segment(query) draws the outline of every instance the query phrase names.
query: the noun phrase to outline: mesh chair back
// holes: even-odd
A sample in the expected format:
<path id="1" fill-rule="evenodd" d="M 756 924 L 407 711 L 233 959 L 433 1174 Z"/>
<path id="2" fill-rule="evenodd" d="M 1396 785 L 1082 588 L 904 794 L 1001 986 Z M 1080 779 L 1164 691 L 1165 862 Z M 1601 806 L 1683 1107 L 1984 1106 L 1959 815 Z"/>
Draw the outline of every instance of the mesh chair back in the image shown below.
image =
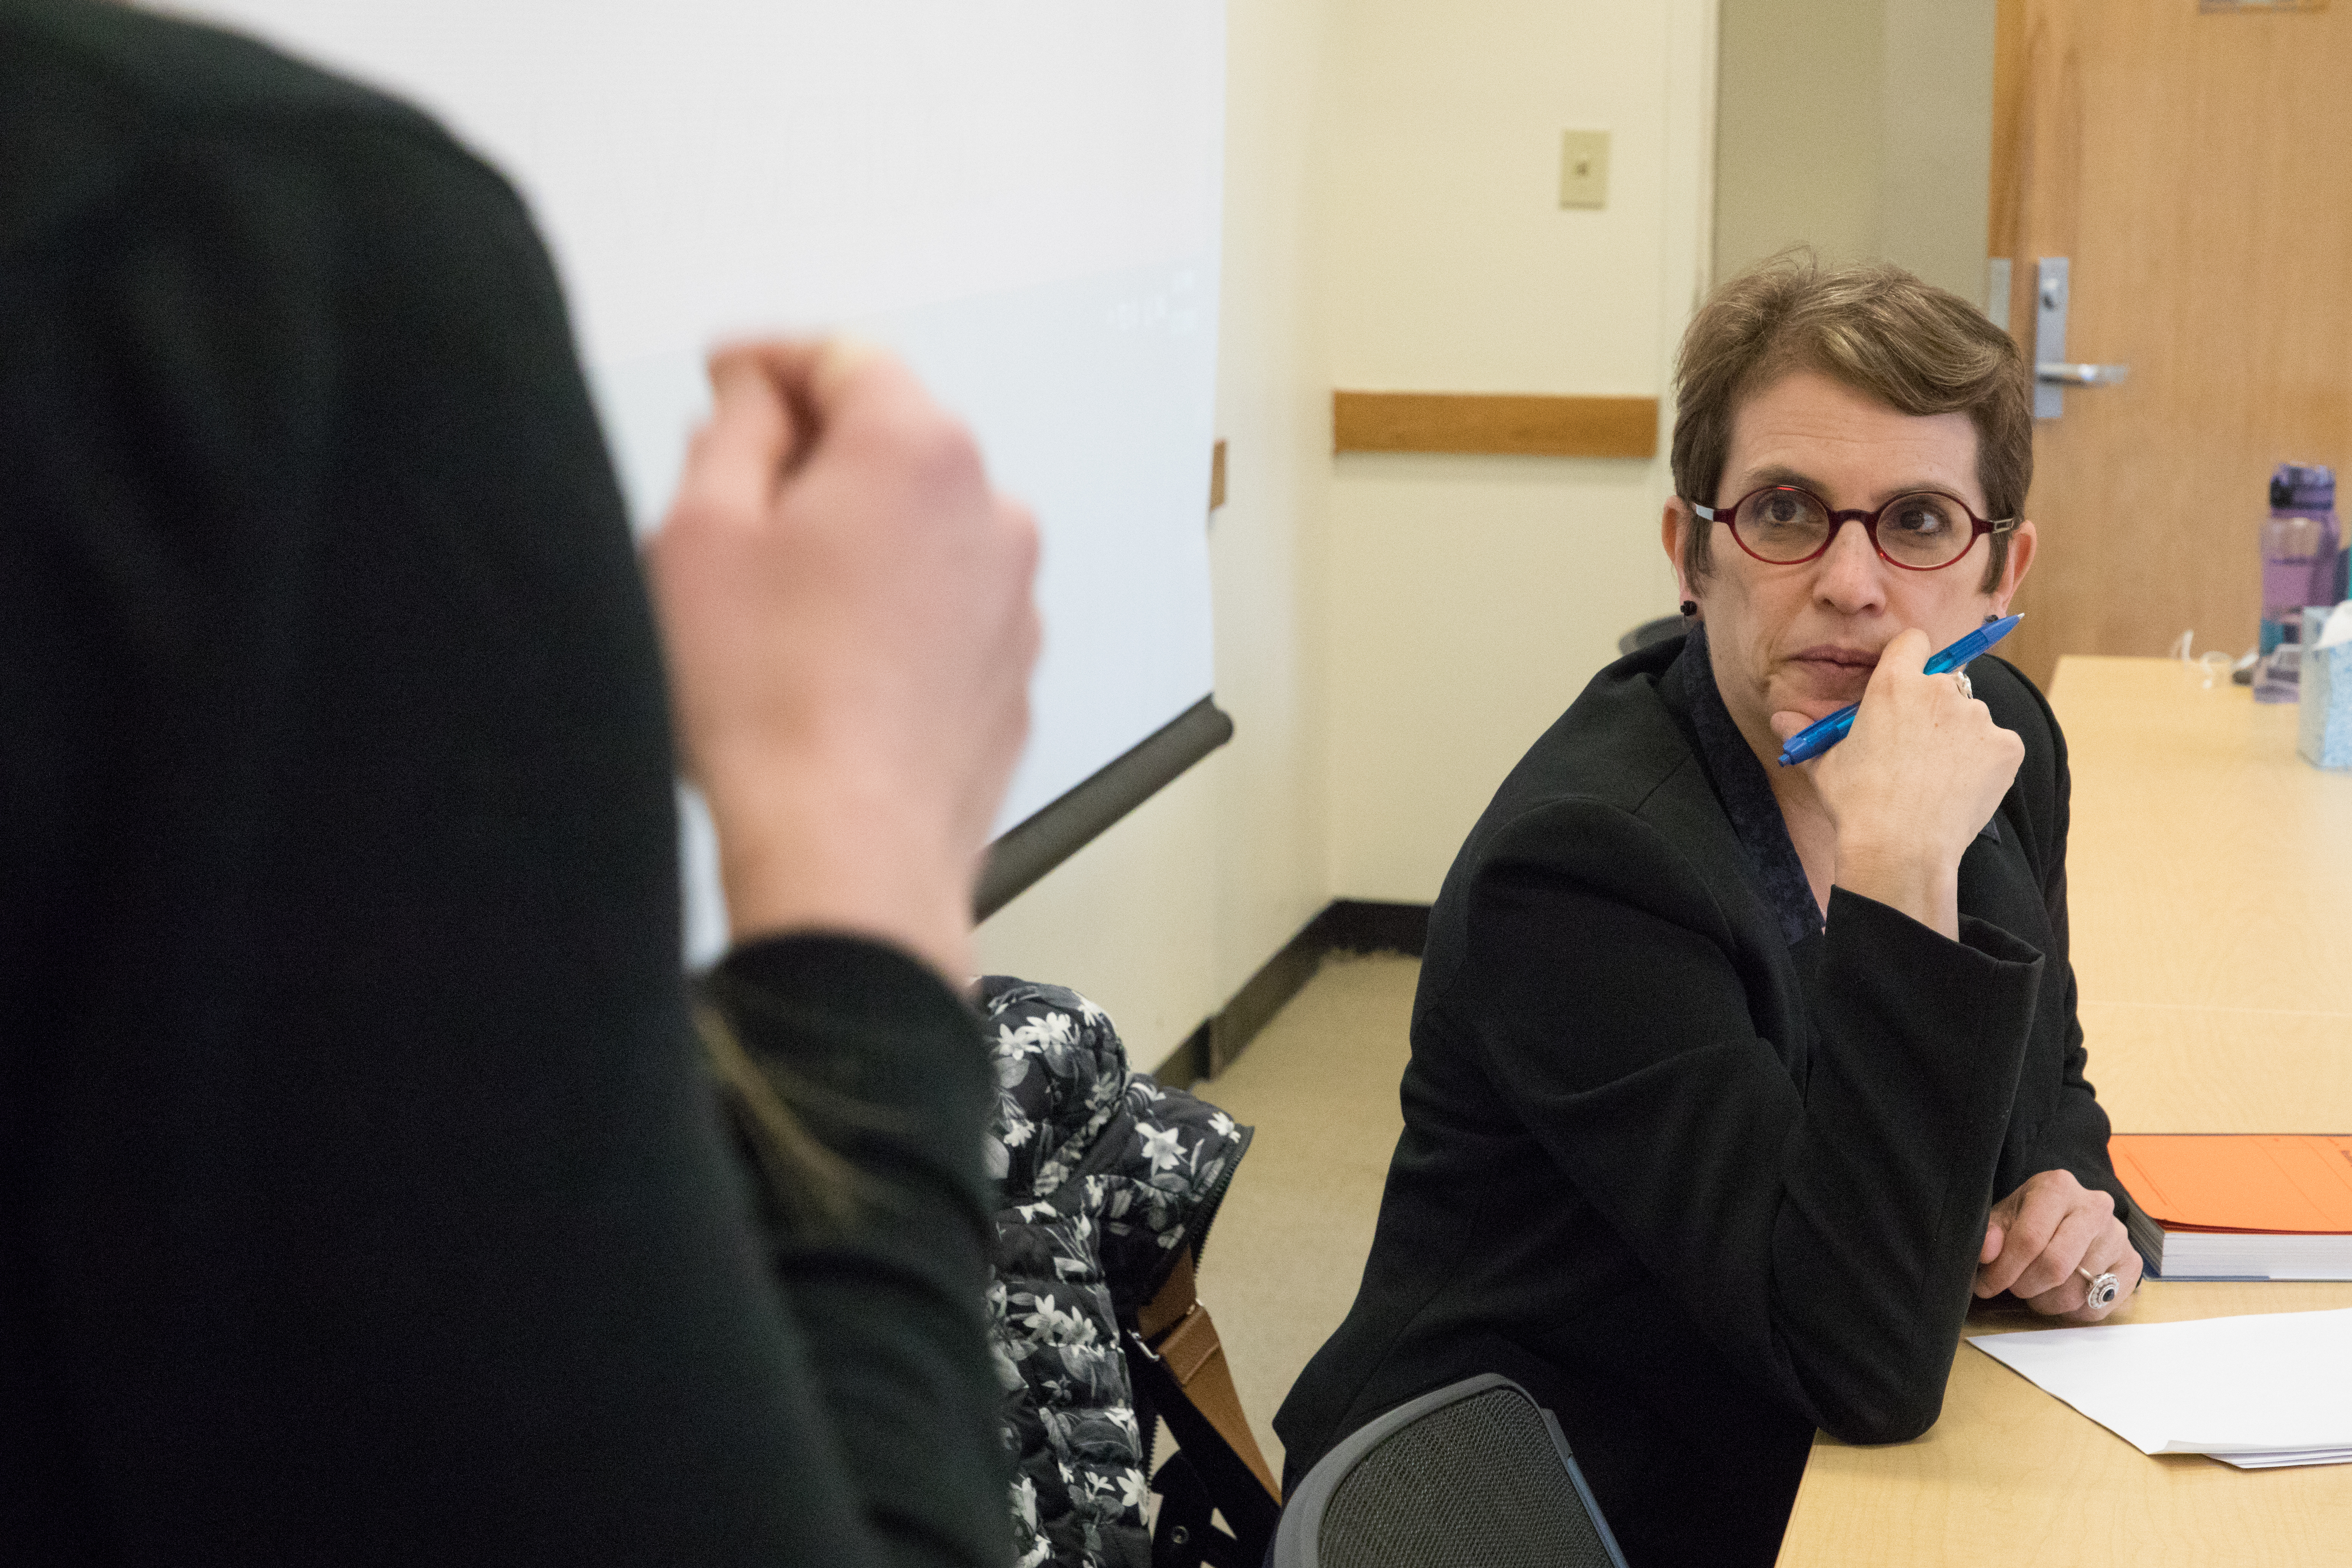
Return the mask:
<path id="1" fill-rule="evenodd" d="M 1466 1380 L 1391 1411 L 1335 1447 L 1301 1482 L 1284 1512 L 1272 1560 L 1275 1568 L 1624 1568 L 1624 1562 L 1577 1469 L 1555 1419 L 1517 1384 L 1497 1375 Z"/>

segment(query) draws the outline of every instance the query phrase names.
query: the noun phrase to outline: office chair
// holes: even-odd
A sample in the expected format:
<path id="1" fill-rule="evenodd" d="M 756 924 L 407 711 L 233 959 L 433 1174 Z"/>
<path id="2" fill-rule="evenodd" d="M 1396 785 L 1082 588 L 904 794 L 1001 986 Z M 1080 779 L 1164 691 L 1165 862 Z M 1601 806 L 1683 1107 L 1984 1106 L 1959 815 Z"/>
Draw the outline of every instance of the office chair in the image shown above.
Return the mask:
<path id="1" fill-rule="evenodd" d="M 1485 1373 L 1400 1405 L 1350 1436 L 1314 1466 L 1290 1496 L 1276 1531 L 1269 1568 L 1625 1568 L 1625 1562 L 1574 1463 L 1556 1419 L 1517 1384 L 1499 1375 Z"/>
<path id="2" fill-rule="evenodd" d="M 1678 614 L 1654 618 L 1642 623 L 1621 636 L 1616 644 L 1620 657 L 1628 656 L 1641 648 L 1680 634 L 1688 628 L 1686 619 Z"/>

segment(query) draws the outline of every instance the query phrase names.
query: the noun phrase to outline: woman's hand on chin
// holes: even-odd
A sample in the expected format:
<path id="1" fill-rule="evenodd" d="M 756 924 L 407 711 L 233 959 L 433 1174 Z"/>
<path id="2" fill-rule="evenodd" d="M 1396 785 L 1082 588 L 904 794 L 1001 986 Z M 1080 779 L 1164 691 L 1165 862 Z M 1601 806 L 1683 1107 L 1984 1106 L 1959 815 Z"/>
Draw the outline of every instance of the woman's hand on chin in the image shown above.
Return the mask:
<path id="1" fill-rule="evenodd" d="M 1837 833 L 1835 884 L 1905 912 L 1951 939 L 1958 936 L 1957 878 L 1959 857 L 1997 809 L 2025 754 L 2021 740 L 1995 723 L 1983 701 L 1963 695 L 1953 676 L 1922 674 L 1931 647 L 1926 633 L 1912 628 L 1887 644 L 1865 689 L 1854 724 L 1844 742 L 1805 767 Z M 1785 740 L 1810 721 L 1803 714 L 1784 711 L 1772 714 L 1773 729 Z"/>

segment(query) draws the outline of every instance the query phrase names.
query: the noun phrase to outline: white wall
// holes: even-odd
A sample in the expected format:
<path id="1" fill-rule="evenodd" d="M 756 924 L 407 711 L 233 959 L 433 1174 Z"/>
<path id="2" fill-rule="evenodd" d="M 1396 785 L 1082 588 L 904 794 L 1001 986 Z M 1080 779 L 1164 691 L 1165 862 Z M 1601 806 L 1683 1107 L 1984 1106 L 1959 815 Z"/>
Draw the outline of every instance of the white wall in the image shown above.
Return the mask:
<path id="1" fill-rule="evenodd" d="M 1229 442 L 1228 500 L 1209 526 L 1214 593 L 1217 700 L 1235 720 L 1236 737 L 981 927 L 978 950 L 984 969 L 1071 984 L 1109 1009 L 1138 1063 L 1156 1065 L 1328 900 L 1330 883 L 1323 837 L 1322 530 L 1329 478 L 1328 390 L 1318 300 L 1317 110 L 1328 71 L 1334 0 L 1234 0 L 1229 10 L 1227 178 L 1219 385 L 1219 431 Z"/>
<path id="2" fill-rule="evenodd" d="M 1219 427 L 1231 445 L 1229 501 L 1212 525 L 1219 700 L 1236 720 L 1236 738 L 981 928 L 983 966 L 1076 985 L 1109 1009 L 1140 1063 L 1164 1057 L 1332 897 L 1429 900 L 1467 826 L 1525 746 L 1611 656 L 1620 631 L 1672 607 L 1672 581 L 1654 537 L 1668 483 L 1664 461 L 1331 457 L 1328 395 L 1335 387 L 1667 395 L 1672 348 L 1704 279 L 1712 157 L 1714 0 L 1662 0 L 1637 7 L 1588 0 L 1234 0 L 1230 12 L 1227 195 Z M 1559 132 L 1604 128 L 1613 133 L 1611 205 L 1596 213 L 1557 207 Z"/>
<path id="3" fill-rule="evenodd" d="M 1990 169 L 1996 0 L 1885 0 L 1883 66 L 1886 86 L 1880 208 L 1884 257 L 1965 298 L 1981 303 L 1984 286 Z"/>
<path id="4" fill-rule="evenodd" d="M 1721 0 L 1715 247 L 1715 275 L 1725 278 L 1792 244 L 1809 244 L 1829 260 L 1875 258 L 1879 247 L 1885 0 Z"/>
<path id="5" fill-rule="evenodd" d="M 1810 244 L 1828 260 L 1890 259 L 1971 300 L 1981 298 L 1990 170 L 1995 0 L 1722 0 L 1715 256 L 1721 278 L 1791 244 Z"/>
<path id="6" fill-rule="evenodd" d="M 1592 0 L 1358 0 L 1333 64 L 1328 236 L 1329 338 L 1333 384 L 1353 389 L 1670 395 L 1671 355 L 1703 280 L 1713 139 L 1713 0 L 1666 0 L 1633 6 Z M 1356 455 L 1338 458 L 1331 497 L 1329 831 L 1334 891 L 1345 896 L 1423 900 L 1433 897 L 1461 839 L 1512 763 L 1613 652 L 1620 633 L 1674 606 L 1673 579 L 1657 542 L 1657 518 L 1670 489 L 1661 428 L 1661 456 L 1653 461 Z M 1609 206 L 1595 212 L 1558 206 L 1560 132 L 1570 128 L 1612 133 Z"/>

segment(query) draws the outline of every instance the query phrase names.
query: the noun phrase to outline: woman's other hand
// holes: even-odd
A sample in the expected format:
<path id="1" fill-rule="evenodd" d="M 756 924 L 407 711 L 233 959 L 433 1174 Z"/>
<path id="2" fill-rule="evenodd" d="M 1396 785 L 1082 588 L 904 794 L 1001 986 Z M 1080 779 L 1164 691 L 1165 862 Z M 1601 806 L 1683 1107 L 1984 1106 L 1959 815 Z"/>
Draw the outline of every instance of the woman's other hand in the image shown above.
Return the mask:
<path id="1" fill-rule="evenodd" d="M 991 490 L 973 439 L 892 355 L 835 342 L 761 342 L 724 349 L 711 358 L 714 414 L 694 442 L 672 510 L 646 552 L 685 763 L 713 811 L 732 933 L 737 941 L 802 928 L 877 936 L 913 952 L 959 985 L 968 974 L 971 892 L 992 820 L 1027 732 L 1027 682 L 1041 640 L 1032 592 L 1039 545 L 1031 514 Z"/>
<path id="2" fill-rule="evenodd" d="M 2143 1266 L 2106 1192 L 2084 1188 L 2070 1172 L 2053 1169 L 2035 1174 L 1992 1207 L 1980 1250 L 1973 1293 L 1982 1300 L 2011 1290 L 2038 1313 L 2063 1317 L 2074 1323 L 2098 1322 L 2131 1296 L 2139 1284 Z M 2079 1269 L 2094 1278 L 2112 1272 L 2119 1285 L 2116 1300 L 2104 1309 L 2086 1304 L 2090 1287 Z"/>
<path id="3" fill-rule="evenodd" d="M 1806 766 L 1836 832 L 1835 885 L 1901 910 L 1950 938 L 1958 937 L 1958 868 L 1960 856 L 1997 809 L 2025 754 L 2021 740 L 1996 724 L 1984 702 L 1962 694 L 1952 674 L 1923 674 L 1930 648 L 1927 634 L 1915 628 L 1901 633 L 1885 647 L 1861 700 L 1859 712 L 1846 741 Z M 1804 714 L 1783 711 L 1771 715 L 1773 729 L 1785 740 L 1810 721 Z"/>

